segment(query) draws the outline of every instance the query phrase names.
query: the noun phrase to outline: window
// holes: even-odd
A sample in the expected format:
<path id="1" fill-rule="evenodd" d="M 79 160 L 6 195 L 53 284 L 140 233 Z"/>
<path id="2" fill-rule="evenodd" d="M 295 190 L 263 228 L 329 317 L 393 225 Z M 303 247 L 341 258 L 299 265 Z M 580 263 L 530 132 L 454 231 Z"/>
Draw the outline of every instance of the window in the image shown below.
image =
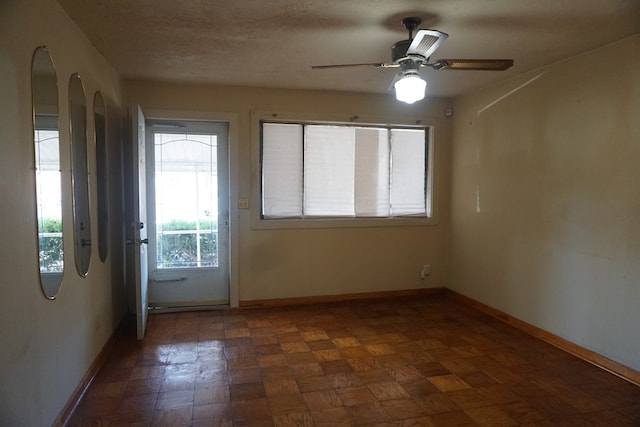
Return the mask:
<path id="1" fill-rule="evenodd" d="M 218 235 L 218 208 L 217 135 L 211 134 L 179 133 L 168 133 L 154 132 L 155 188 L 156 264 L 157 269 L 211 267 L 218 267 L 217 239 Z"/>
<path id="2" fill-rule="evenodd" d="M 428 159 L 429 151 L 428 128 L 413 128 L 268 122 L 261 123 L 261 175 L 262 219 L 362 218 L 430 217 L 430 205 Z"/>

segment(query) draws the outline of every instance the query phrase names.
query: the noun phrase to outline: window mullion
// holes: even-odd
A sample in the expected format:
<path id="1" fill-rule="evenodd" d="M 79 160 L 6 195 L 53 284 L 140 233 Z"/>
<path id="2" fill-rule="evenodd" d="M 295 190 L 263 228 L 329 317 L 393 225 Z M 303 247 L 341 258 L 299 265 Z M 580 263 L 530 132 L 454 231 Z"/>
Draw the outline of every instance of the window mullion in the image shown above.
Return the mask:
<path id="1" fill-rule="evenodd" d="M 301 178 L 302 186 L 301 209 L 301 218 L 304 219 L 305 217 L 305 202 L 306 196 L 305 175 L 305 171 L 306 165 L 305 161 L 306 157 L 306 129 L 307 125 L 302 123 L 301 129 L 302 135 L 300 139 L 302 146 L 301 154 L 302 158 L 302 166 L 301 170 L 302 174 Z"/>
<path id="2" fill-rule="evenodd" d="M 387 186 L 389 205 L 388 209 L 389 211 L 389 216 L 392 217 L 394 216 L 393 210 L 393 206 L 391 200 L 391 196 L 393 164 L 393 155 L 391 147 L 392 130 L 393 129 L 389 128 L 387 134 L 387 149 L 389 154 L 388 171 L 388 186 Z"/>

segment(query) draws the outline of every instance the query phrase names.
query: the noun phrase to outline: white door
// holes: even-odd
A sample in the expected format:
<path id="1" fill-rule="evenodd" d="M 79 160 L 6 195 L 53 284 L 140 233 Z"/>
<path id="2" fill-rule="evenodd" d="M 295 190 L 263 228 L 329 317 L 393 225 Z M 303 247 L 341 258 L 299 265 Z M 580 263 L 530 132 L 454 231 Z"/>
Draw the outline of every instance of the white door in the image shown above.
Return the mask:
<path id="1" fill-rule="evenodd" d="M 147 120 L 147 174 L 149 233 L 149 306 L 153 308 L 193 308 L 229 304 L 228 189 L 228 124 L 219 122 L 177 121 Z"/>
<path id="2" fill-rule="evenodd" d="M 135 279 L 135 291 L 137 326 L 137 338 L 140 340 L 144 338 L 148 314 L 148 284 L 147 219 L 146 178 L 145 118 L 139 105 L 134 105 L 132 109 L 132 164 L 133 174 L 132 178 L 133 192 L 132 208 L 133 212 L 133 221 L 129 225 L 132 229 L 133 240 L 129 238 L 128 242 L 133 248 L 133 260 Z"/>

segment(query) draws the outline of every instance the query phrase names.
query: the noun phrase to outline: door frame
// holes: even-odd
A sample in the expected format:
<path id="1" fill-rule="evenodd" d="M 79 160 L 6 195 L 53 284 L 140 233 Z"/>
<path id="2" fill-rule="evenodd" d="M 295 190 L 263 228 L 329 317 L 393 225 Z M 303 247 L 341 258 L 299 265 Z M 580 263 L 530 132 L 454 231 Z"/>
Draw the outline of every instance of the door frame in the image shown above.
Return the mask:
<path id="1" fill-rule="evenodd" d="M 228 251 L 229 269 L 229 307 L 239 307 L 239 297 L 238 276 L 239 267 L 238 263 L 239 257 L 239 216 L 241 212 L 238 207 L 239 192 L 238 188 L 239 138 L 238 132 L 239 126 L 239 115 L 235 113 L 180 110 L 150 109 L 144 108 L 145 118 L 149 120 L 173 120 L 223 122 L 228 123 L 228 184 L 229 234 L 229 247 Z"/>
<path id="2" fill-rule="evenodd" d="M 226 307 L 230 305 L 229 270 L 229 189 L 229 124 L 225 121 L 184 120 L 174 119 L 170 120 L 146 119 L 146 152 L 148 161 L 147 172 L 147 213 L 149 220 L 149 305 L 156 310 L 188 310 L 197 307 Z M 157 172 L 155 168 L 158 163 L 156 159 L 155 138 L 159 134 L 172 135 L 178 139 L 185 135 L 216 135 L 215 159 L 217 171 L 216 181 L 219 187 L 216 196 L 218 200 L 216 221 L 218 225 L 217 236 L 218 258 L 219 264 L 215 266 L 158 268 L 156 263 L 157 251 L 157 225 L 156 199 L 157 193 L 155 177 Z M 183 284 L 177 287 L 175 282 L 185 280 Z"/>

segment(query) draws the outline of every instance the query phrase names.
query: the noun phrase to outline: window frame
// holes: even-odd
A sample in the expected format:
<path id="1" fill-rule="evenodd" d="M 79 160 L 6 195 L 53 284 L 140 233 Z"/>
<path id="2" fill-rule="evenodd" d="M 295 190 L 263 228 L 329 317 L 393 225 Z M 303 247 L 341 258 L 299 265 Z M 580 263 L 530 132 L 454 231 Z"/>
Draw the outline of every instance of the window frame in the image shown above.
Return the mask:
<path id="1" fill-rule="evenodd" d="M 393 120 L 371 117 L 367 118 L 352 116 L 347 119 L 343 116 L 331 115 L 324 115 L 319 118 L 311 118 L 312 114 L 252 112 L 252 163 L 253 177 L 251 189 L 251 229 L 304 229 L 366 227 L 415 226 L 437 225 L 437 219 L 436 198 L 437 188 L 434 181 L 436 176 L 435 145 L 435 124 L 423 123 L 422 119 L 411 121 L 406 119 L 397 119 Z M 407 129 L 424 129 L 427 137 L 425 186 L 426 196 L 426 216 L 419 216 L 413 215 L 390 217 L 320 217 L 288 218 L 264 218 L 262 214 L 262 123 L 281 123 L 285 124 L 342 126 Z"/>

